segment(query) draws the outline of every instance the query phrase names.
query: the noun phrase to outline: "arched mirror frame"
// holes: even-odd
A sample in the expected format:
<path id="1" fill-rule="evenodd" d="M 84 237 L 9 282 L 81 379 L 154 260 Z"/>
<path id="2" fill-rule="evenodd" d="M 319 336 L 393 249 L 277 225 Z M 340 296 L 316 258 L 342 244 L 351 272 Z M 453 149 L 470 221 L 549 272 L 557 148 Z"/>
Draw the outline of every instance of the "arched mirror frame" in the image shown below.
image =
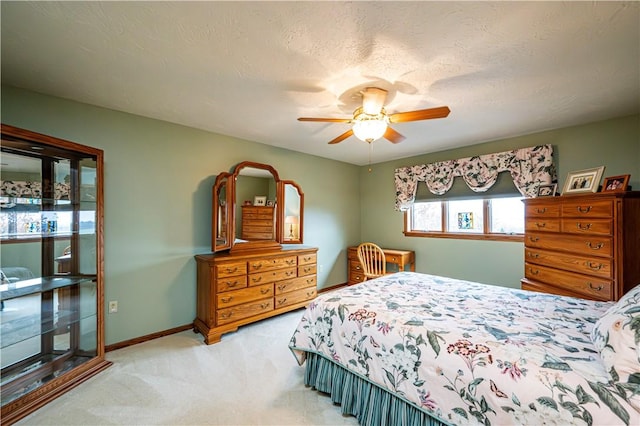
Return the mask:
<path id="1" fill-rule="evenodd" d="M 300 187 L 296 182 L 289 180 L 284 180 L 279 183 L 278 199 L 284 200 L 280 207 L 278 212 L 279 216 L 279 222 L 283 224 L 278 235 L 280 242 L 288 244 L 302 244 L 303 240 L 304 204 L 304 194 Z M 288 184 L 296 191 L 298 196 L 297 211 L 291 212 L 287 205 L 287 194 L 290 192 L 286 190 Z M 288 223 L 288 219 L 293 216 L 296 219 L 292 222 Z"/>
<path id="2" fill-rule="evenodd" d="M 303 244 L 303 225 L 304 195 L 299 185 L 292 180 L 280 180 L 278 172 L 271 165 L 248 161 L 244 161 L 236 165 L 231 173 L 225 172 L 218 175 L 214 184 L 212 195 L 212 251 L 216 252 L 230 249 L 233 251 L 262 249 L 280 247 L 280 244 Z M 244 168 L 254 168 L 268 171 L 273 176 L 276 187 L 276 217 L 274 234 L 276 239 L 270 240 L 262 240 L 236 243 L 235 231 L 239 205 L 236 195 L 236 186 L 238 177 Z M 296 233 L 292 239 L 285 235 L 286 189 L 286 185 L 290 185 L 297 191 L 299 198 L 299 217 L 295 227 Z M 224 204 L 222 204 L 220 194 L 225 189 Z M 225 232 L 226 238 L 219 238 L 221 232 Z M 225 216 L 228 223 L 222 223 Z"/>

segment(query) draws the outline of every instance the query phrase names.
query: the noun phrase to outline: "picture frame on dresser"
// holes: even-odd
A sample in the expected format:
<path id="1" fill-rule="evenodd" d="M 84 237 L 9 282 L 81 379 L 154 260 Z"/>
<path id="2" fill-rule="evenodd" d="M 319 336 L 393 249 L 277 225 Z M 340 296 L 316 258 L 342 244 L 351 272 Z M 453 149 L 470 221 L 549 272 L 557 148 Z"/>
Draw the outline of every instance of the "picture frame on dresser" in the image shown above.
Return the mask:
<path id="1" fill-rule="evenodd" d="M 609 192 L 626 191 L 630 177 L 630 173 L 625 175 L 613 176 L 605 178 L 602 187 L 602 192 Z"/>
<path id="2" fill-rule="evenodd" d="M 541 185 L 538 187 L 537 196 L 540 197 L 544 197 L 555 196 L 557 192 L 557 184 L 547 184 L 545 185 Z"/>
<path id="3" fill-rule="evenodd" d="M 605 166 L 598 167 L 569 172 L 563 188 L 562 195 L 585 193 L 594 193 L 598 191 L 600 182 L 605 168 Z"/>
<path id="4" fill-rule="evenodd" d="M 266 204 L 267 197 L 265 196 L 255 196 L 254 199 L 253 205 L 256 206 L 265 206 Z"/>

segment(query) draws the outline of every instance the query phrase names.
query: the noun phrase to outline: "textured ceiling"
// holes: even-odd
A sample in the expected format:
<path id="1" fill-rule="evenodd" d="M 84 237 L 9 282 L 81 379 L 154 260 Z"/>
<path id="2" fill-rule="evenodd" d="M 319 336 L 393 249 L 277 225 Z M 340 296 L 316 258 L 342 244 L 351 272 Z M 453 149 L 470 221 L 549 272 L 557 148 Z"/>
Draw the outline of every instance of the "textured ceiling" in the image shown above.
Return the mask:
<path id="1" fill-rule="evenodd" d="M 30 90 L 360 165 L 369 162 L 369 145 L 352 137 L 335 146 L 326 143 L 348 129 L 347 123 L 303 123 L 296 120 L 299 116 L 350 117 L 361 101 L 357 92 L 370 85 L 390 90 L 385 109 L 390 113 L 448 105 L 452 111 L 448 118 L 397 124 L 392 127 L 408 138 L 395 146 L 382 138 L 371 145 L 373 163 L 640 112 L 640 2 L 19 2 L 1 1 L 1 83 Z"/>

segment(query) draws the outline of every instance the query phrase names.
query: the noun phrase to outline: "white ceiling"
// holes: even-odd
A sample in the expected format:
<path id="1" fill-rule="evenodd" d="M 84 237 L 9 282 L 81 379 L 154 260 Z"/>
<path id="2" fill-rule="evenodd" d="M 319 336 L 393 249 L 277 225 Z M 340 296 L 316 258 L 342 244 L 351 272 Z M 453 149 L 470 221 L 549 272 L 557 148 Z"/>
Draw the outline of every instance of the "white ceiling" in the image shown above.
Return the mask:
<path id="1" fill-rule="evenodd" d="M 640 2 L 144 2 L 1 2 L 1 77 L 4 84 L 355 164 L 360 166 L 369 162 L 369 145 L 352 137 L 335 146 L 326 143 L 347 130 L 349 124 L 298 122 L 300 116 L 349 117 L 360 103 L 358 91 L 370 85 L 390 90 L 385 110 L 390 113 L 448 105 L 452 111 L 448 118 L 396 124 L 392 127 L 408 138 L 396 146 L 383 139 L 372 143 L 372 163 L 626 115 L 640 112 Z"/>

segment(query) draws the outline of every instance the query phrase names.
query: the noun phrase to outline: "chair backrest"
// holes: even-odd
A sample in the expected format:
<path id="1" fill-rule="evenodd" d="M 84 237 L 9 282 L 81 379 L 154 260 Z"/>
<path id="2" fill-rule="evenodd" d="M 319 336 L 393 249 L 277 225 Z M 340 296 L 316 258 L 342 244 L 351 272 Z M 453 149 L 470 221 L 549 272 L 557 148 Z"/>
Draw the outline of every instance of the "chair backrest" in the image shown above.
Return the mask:
<path id="1" fill-rule="evenodd" d="M 386 259 L 383 250 L 375 244 L 370 242 L 366 242 L 358 245 L 357 253 L 359 260 L 363 268 L 364 274 L 367 279 L 375 278 L 386 274 Z"/>

